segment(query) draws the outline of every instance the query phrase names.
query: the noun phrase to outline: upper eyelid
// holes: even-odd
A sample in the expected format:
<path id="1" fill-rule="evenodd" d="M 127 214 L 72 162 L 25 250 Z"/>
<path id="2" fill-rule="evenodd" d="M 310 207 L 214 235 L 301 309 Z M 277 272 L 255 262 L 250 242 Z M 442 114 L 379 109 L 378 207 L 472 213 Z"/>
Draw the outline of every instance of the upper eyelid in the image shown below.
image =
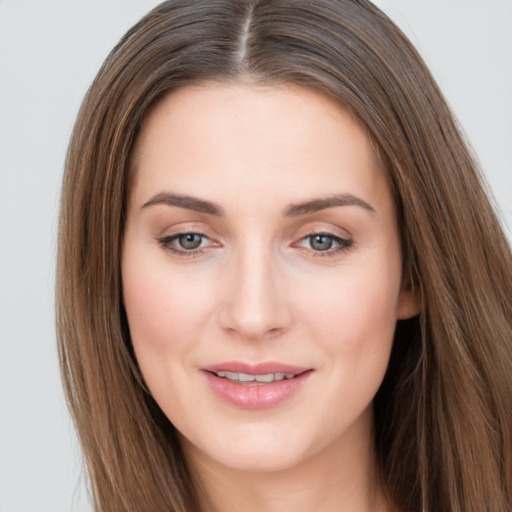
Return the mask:
<path id="1" fill-rule="evenodd" d="M 352 245 L 353 241 L 352 238 L 338 235 L 330 232 L 313 232 L 299 238 L 297 242 L 293 242 L 293 244 L 303 241 L 311 237 L 316 236 L 325 236 L 331 238 L 339 244 L 344 245 L 348 243 Z"/>
<path id="2" fill-rule="evenodd" d="M 318 229 L 308 229 L 298 236 L 294 236 L 295 240 L 301 240 L 313 235 L 324 235 L 344 240 L 348 240 L 352 238 L 352 235 L 347 232 L 341 233 L 340 230 L 320 228 Z M 196 234 L 208 239 L 213 240 L 214 238 L 206 233 L 207 230 L 190 228 L 181 228 L 168 234 L 164 234 L 169 228 L 162 230 L 162 234 L 158 234 L 155 238 L 160 239 L 170 239 L 187 234 Z"/>
<path id="3" fill-rule="evenodd" d="M 353 235 L 345 228 L 333 225 L 329 221 L 327 227 L 323 221 L 318 225 L 308 226 L 308 224 L 319 224 L 316 222 L 301 223 L 299 227 L 295 228 L 287 236 L 292 244 L 304 239 L 312 235 L 324 235 L 345 241 L 353 241 Z M 222 243 L 220 240 L 226 237 L 221 235 L 216 230 L 212 230 L 209 226 L 202 221 L 198 227 L 195 222 L 185 222 L 172 226 L 168 226 L 157 233 L 155 238 L 159 240 L 165 239 L 168 240 L 187 234 L 195 234 L 218 243 Z"/>
<path id="4" fill-rule="evenodd" d="M 305 229 L 302 227 L 296 230 L 295 235 L 297 239 L 302 239 L 307 237 L 311 235 L 325 235 L 346 240 L 352 239 L 352 234 L 348 230 L 337 227 L 327 227 L 321 226 L 319 227 L 307 228 Z"/>
<path id="5" fill-rule="evenodd" d="M 183 231 L 179 231 L 166 235 L 156 236 L 157 240 L 161 242 L 164 241 L 172 241 L 180 237 L 181 236 L 189 234 L 198 235 L 205 239 L 207 239 L 213 241 L 213 239 L 209 236 L 202 232 L 198 231 L 189 230 L 185 230 Z"/>
<path id="6" fill-rule="evenodd" d="M 191 233 L 195 234 L 202 235 L 208 238 L 213 238 L 206 233 L 212 230 L 205 228 L 202 222 L 200 226 L 195 226 L 196 223 L 183 222 L 178 224 L 177 226 L 167 226 L 164 228 L 157 231 L 156 238 L 166 238 Z"/>

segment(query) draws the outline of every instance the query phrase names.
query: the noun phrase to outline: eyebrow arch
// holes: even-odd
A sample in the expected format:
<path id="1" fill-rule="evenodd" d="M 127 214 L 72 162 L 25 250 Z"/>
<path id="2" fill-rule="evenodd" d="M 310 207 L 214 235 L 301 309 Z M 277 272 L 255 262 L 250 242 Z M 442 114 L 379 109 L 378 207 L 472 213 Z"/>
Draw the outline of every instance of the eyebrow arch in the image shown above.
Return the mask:
<path id="1" fill-rule="evenodd" d="M 149 199 L 142 207 L 144 209 L 155 205 L 162 204 L 170 206 L 173 206 L 211 215 L 218 216 L 223 215 L 223 209 L 218 205 L 209 201 L 204 200 L 190 196 L 165 192 L 161 192 Z"/>
<path id="2" fill-rule="evenodd" d="M 367 202 L 351 194 L 339 194 L 323 198 L 318 198 L 299 203 L 293 204 L 288 207 L 285 212 L 285 216 L 289 217 L 293 217 L 316 212 L 322 210 L 334 207 L 345 206 L 358 206 L 374 214 L 376 213 L 375 209 Z"/>

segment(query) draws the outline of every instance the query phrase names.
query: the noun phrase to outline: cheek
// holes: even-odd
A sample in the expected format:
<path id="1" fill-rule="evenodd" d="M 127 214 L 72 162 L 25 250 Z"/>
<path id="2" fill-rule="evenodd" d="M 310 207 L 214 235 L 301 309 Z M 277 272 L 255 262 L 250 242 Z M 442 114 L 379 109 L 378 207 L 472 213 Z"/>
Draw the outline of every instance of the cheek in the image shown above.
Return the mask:
<path id="1" fill-rule="evenodd" d="M 190 359 L 207 329 L 211 296 L 187 276 L 171 274 L 167 265 L 154 264 L 137 265 L 141 262 L 131 254 L 123 263 L 123 295 L 134 353 L 145 381 L 155 399 L 167 416 L 179 425 L 187 408 L 186 404 L 181 403 L 181 397 L 190 395 L 185 383 L 190 381 L 192 368 Z"/>
<path id="2" fill-rule="evenodd" d="M 325 340 L 331 340 L 339 350 L 340 346 L 336 341 L 342 339 L 347 349 L 354 348 L 373 339 L 383 339 L 391 337 L 396 323 L 396 310 L 399 293 L 399 274 L 381 273 L 376 274 L 366 270 L 356 271 L 352 270 L 349 275 L 339 275 L 328 282 L 316 293 L 312 293 L 309 287 L 307 293 L 302 293 L 304 300 L 302 308 L 305 316 L 308 310 L 308 315 L 314 323 L 315 328 L 323 330 L 325 334 Z"/>
<path id="3" fill-rule="evenodd" d="M 211 301 L 212 295 L 205 285 L 204 280 L 201 284 L 188 273 L 172 273 L 165 264 L 144 261 L 135 254 L 128 255 L 123 262 L 123 295 L 133 346 L 140 365 L 144 368 L 146 359 L 148 364 L 157 357 L 161 363 L 165 355 L 171 354 L 175 356 L 190 349 L 201 337 L 197 334 L 204 329 L 210 318 Z"/>
<path id="4" fill-rule="evenodd" d="M 367 261 L 360 266 L 350 266 L 323 282 L 322 289 L 318 288 L 316 293 L 303 293 L 302 318 L 308 318 L 309 337 L 313 337 L 327 356 L 326 365 L 332 372 L 335 383 L 332 387 L 337 391 L 329 400 L 339 400 L 340 407 L 346 407 L 350 402 L 355 408 L 370 402 L 379 387 L 387 367 L 396 325 L 396 315 L 400 286 L 401 270 L 399 257 L 389 258 L 378 258 L 378 265 Z"/>

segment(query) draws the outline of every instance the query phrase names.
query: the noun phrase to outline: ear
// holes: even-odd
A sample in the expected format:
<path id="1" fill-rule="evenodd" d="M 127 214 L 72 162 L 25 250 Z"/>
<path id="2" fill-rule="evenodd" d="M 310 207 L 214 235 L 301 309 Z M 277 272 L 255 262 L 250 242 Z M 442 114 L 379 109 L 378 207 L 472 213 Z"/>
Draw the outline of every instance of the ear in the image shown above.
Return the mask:
<path id="1" fill-rule="evenodd" d="M 407 277 L 402 284 L 402 289 L 401 289 L 397 305 L 397 320 L 405 320 L 413 317 L 419 314 L 422 308 L 420 293 L 419 289 L 413 285 L 410 277 Z"/>

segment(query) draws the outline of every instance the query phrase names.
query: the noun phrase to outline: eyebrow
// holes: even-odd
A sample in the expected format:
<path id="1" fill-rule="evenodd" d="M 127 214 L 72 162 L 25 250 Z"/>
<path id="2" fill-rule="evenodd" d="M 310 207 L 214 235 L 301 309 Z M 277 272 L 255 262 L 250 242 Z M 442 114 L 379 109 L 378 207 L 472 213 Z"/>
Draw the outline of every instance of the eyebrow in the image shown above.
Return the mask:
<path id="1" fill-rule="evenodd" d="M 294 217 L 316 212 L 330 208 L 344 206 L 357 206 L 363 208 L 372 213 L 375 213 L 375 209 L 367 202 L 351 194 L 339 194 L 323 198 L 317 198 L 303 202 L 292 204 L 285 209 L 285 217 Z M 144 209 L 156 205 L 162 204 L 186 209 L 215 216 L 222 216 L 224 213 L 223 209 L 217 204 L 191 196 L 165 192 L 161 192 L 149 199 L 142 207 Z"/>
<path id="2" fill-rule="evenodd" d="M 351 194 L 339 194 L 323 198 L 319 198 L 293 204 L 286 208 L 285 216 L 289 217 L 293 217 L 316 212 L 319 211 L 330 208 L 342 206 L 357 206 L 365 209 L 372 213 L 376 213 L 375 209 L 367 202 Z"/>
<path id="3" fill-rule="evenodd" d="M 220 206 L 208 201 L 190 196 L 163 192 L 157 194 L 147 201 L 141 208 L 145 208 L 160 204 L 182 208 L 195 211 L 201 213 L 217 216 L 223 215 L 223 210 Z"/>

